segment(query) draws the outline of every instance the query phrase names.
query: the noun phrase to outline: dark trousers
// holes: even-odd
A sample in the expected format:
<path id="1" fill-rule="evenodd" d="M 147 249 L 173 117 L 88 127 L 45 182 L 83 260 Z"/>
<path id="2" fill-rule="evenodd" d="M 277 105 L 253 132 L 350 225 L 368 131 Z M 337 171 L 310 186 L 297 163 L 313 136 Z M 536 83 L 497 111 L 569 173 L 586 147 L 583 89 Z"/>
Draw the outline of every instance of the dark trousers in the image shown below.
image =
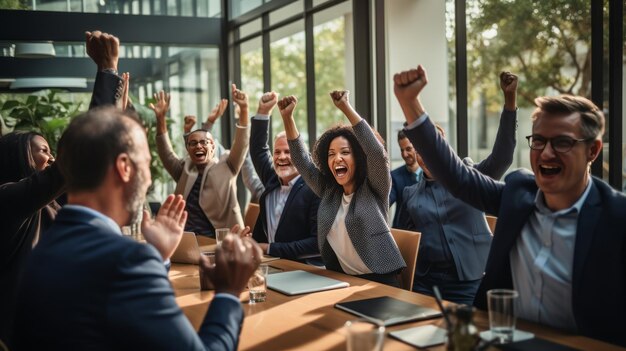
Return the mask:
<path id="1" fill-rule="evenodd" d="M 473 305 L 473 301 L 481 281 L 481 279 L 465 281 L 459 281 L 455 266 L 453 265 L 446 267 L 432 267 L 423 275 L 416 274 L 412 290 L 425 295 L 434 296 L 432 287 L 436 285 L 441 293 L 443 299 L 460 304 Z"/>

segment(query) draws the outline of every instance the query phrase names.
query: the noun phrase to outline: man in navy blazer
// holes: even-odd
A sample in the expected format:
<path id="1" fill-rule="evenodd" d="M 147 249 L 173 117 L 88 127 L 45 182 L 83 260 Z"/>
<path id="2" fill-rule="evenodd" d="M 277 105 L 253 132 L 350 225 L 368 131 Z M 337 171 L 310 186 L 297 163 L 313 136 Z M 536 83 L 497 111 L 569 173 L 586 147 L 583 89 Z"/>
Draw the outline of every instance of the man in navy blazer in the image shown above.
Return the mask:
<path id="1" fill-rule="evenodd" d="M 417 161 L 417 155 L 412 144 L 406 136 L 403 130 L 399 130 L 397 136 L 402 158 L 405 162 L 405 164 L 391 171 L 392 186 L 389 197 L 389 206 L 391 206 L 395 203 L 397 203 L 392 225 L 393 228 L 401 228 L 402 221 L 400 208 L 403 202 L 403 192 L 406 187 L 416 184 L 418 176 L 421 172 L 421 169 Z"/>
<path id="2" fill-rule="evenodd" d="M 253 237 L 260 245 L 264 252 L 270 255 L 288 259 L 305 261 L 310 263 L 321 264 L 321 260 L 314 257 L 319 257 L 319 251 L 317 243 L 317 212 L 320 200 L 306 184 L 291 161 L 291 156 L 285 133 L 279 133 L 274 140 L 274 148 L 273 157 L 268 144 L 270 123 L 269 118 L 277 102 L 278 97 L 275 92 L 264 93 L 260 100 L 257 114 L 252 119 L 250 147 L 250 154 L 256 171 L 266 189 L 259 199 L 260 211 L 253 233 Z"/>
<path id="3" fill-rule="evenodd" d="M 216 294 L 197 333 L 178 306 L 164 265 L 179 243 L 187 216 L 182 196 L 169 195 L 153 221 L 145 211 L 142 223 L 142 232 L 148 244 L 139 243 L 121 235 L 120 227 L 136 220 L 143 206 L 147 189 L 151 183 L 148 143 L 144 129 L 138 121 L 113 107 L 89 111 L 73 120 L 59 142 L 57 162 L 68 187 L 68 203 L 59 213 L 54 224 L 41 238 L 27 265 L 20 290 L 16 321 L 15 350 L 44 349 L 127 349 L 166 350 L 185 349 L 236 350 L 243 316 L 239 295 L 261 260 L 262 252 L 252 240 L 228 237 L 216 251 L 216 264 L 211 266 L 204 256 L 201 262 L 215 287 Z"/>
<path id="4" fill-rule="evenodd" d="M 537 108 L 533 114 L 532 134 L 528 136 L 533 173 L 523 170 L 513 172 L 505 178 L 505 183 L 496 181 L 464 165 L 442 137 L 437 134 L 419 99 L 419 94 L 428 81 L 422 66 L 394 75 L 394 90 L 407 120 L 407 134 L 433 174 L 452 194 L 480 210 L 499 216 L 484 276 L 474 303 L 479 308 L 486 308 L 486 292 L 493 288 L 515 289 L 520 293 L 515 306 L 519 317 L 572 332 L 626 346 L 626 215 L 626 196 L 610 188 L 605 182 L 590 175 L 590 166 L 602 148 L 604 117 L 600 109 L 587 99 L 574 96 L 542 97 L 535 100 Z"/>

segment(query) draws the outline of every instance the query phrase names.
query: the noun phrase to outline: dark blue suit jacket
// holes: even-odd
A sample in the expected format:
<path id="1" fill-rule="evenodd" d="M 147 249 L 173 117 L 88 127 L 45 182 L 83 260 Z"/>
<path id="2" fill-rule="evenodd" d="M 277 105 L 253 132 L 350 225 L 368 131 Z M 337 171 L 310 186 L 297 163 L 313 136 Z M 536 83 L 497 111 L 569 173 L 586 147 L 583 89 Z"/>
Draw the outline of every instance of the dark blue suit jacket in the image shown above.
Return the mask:
<path id="1" fill-rule="evenodd" d="M 572 287 L 572 308 L 579 334 L 626 346 L 626 246 L 626 196 L 612 189 L 600 179 L 592 178 L 593 184 L 579 215 L 574 252 Z M 413 134 L 414 145 L 435 177 L 455 196 L 483 211 L 498 216 L 498 220 L 482 283 L 476 295 L 475 306 L 486 309 L 486 291 L 495 288 L 513 288 L 509 254 L 534 208 L 534 200 L 538 189 L 533 174 L 526 170 L 515 171 L 505 178 L 505 183 L 496 181 L 463 164 L 436 131 L 431 121 L 427 119 L 423 124 L 407 133 Z"/>
<path id="2" fill-rule="evenodd" d="M 138 350 L 236 350 L 243 314 L 240 303 L 227 298 L 217 298 L 211 304 L 199 332 L 196 332 L 175 301 L 175 296 L 159 253 L 150 245 L 135 242 L 112 231 L 101 218 L 79 210 L 63 208 L 59 213 L 54 224 L 44 235 L 32 253 L 26 268 L 18 300 L 15 345 L 17 350 L 45 349 Z"/>
<path id="3" fill-rule="evenodd" d="M 271 244 L 269 254 L 273 256 L 290 259 L 296 259 L 319 254 L 317 239 L 317 212 L 320 200 L 312 191 L 300 176 L 293 186 L 286 201 L 275 235 L 275 242 Z M 255 169 L 265 187 L 264 191 L 259 200 L 260 212 L 253 233 L 253 237 L 257 242 L 268 243 L 265 199 L 268 194 L 281 186 L 280 181 L 272 165 L 272 156 L 268 145 L 269 131 L 269 120 L 262 120 L 253 118 L 251 128 L 250 153 Z"/>
<path id="4" fill-rule="evenodd" d="M 54 164 L 53 166 L 41 172 L 37 172 L 30 177 L 14 183 L 7 183 L 0 185 L 0 288 L 0 339 L 11 345 L 11 338 L 15 304 L 17 296 L 17 287 L 27 259 L 31 252 L 33 240 L 40 230 L 41 209 L 52 201 L 63 192 L 64 180 L 57 168 Z M 115 103 L 123 88 L 123 82 L 119 76 L 109 73 L 98 72 L 95 80 L 90 109 Z"/>
<path id="5" fill-rule="evenodd" d="M 405 164 L 391 171 L 392 185 L 389 200 L 389 206 L 390 206 L 397 202 L 396 208 L 392 224 L 392 228 L 400 228 L 401 224 L 401 213 L 400 208 L 403 203 L 403 194 L 404 188 L 417 183 L 417 178 L 416 174 L 408 170 Z"/>

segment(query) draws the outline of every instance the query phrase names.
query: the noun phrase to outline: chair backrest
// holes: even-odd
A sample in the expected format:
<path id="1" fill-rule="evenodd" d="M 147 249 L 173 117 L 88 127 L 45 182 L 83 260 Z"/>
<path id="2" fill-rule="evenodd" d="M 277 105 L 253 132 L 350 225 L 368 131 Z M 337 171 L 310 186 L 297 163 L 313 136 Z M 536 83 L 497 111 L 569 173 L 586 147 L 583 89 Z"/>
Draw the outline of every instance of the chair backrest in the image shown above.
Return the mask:
<path id="1" fill-rule="evenodd" d="M 487 222 L 488 225 L 492 235 L 495 233 L 495 229 L 497 220 L 497 217 L 488 215 L 485 215 Z"/>
<path id="2" fill-rule="evenodd" d="M 392 228 L 391 233 L 407 266 L 400 275 L 401 284 L 401 288 L 411 291 L 413 284 L 416 267 L 416 263 L 421 236 L 421 232 L 410 231 Z"/>
<path id="3" fill-rule="evenodd" d="M 260 207 L 258 204 L 250 202 L 248 205 L 244 218 L 244 225 L 250 227 L 252 232 L 254 229 L 254 227 L 258 217 L 260 211 Z"/>

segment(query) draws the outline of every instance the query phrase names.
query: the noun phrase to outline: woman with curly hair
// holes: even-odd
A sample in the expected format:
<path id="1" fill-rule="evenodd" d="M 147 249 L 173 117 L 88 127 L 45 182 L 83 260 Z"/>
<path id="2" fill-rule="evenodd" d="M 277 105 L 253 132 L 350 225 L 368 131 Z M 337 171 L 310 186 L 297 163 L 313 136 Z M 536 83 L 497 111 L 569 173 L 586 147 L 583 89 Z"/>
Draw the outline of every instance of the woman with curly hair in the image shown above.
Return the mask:
<path id="1" fill-rule="evenodd" d="M 293 96 L 285 97 L 278 103 L 288 140 L 293 162 L 307 184 L 321 199 L 318 214 L 318 245 L 325 264 L 328 269 L 398 287 L 397 274 L 406 266 L 397 246 L 390 233 L 388 222 L 388 205 L 391 183 L 388 157 L 382 144 L 365 120 L 360 117 L 348 102 L 348 91 L 333 91 L 331 96 L 336 107 L 343 112 L 350 122 L 352 126 L 340 126 L 329 129 L 316 141 L 312 160 L 296 127 L 292 114 L 298 100 Z"/>

